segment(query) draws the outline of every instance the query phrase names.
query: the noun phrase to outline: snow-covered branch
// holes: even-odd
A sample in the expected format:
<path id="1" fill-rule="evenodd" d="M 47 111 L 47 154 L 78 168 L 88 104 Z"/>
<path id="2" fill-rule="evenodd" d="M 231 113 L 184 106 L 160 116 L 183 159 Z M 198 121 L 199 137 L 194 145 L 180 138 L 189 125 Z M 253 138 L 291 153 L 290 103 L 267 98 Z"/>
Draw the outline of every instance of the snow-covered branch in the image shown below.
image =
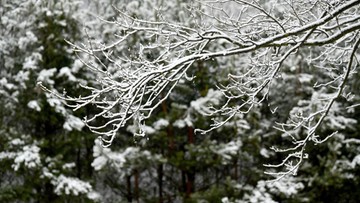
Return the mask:
<path id="1" fill-rule="evenodd" d="M 320 126 L 325 121 L 337 99 L 341 97 L 348 80 L 357 64 L 356 56 L 359 42 L 360 14 L 358 0 L 344 1 L 302 1 L 290 3 L 286 1 L 269 2 L 264 4 L 250 0 L 209 0 L 190 3 L 181 11 L 178 19 L 171 18 L 167 13 L 161 13 L 154 16 L 140 16 L 118 9 L 118 17 L 112 21 L 103 21 L 118 27 L 114 41 L 105 44 L 89 39 L 86 44 L 79 45 L 70 43 L 86 67 L 97 74 L 97 86 L 83 86 L 85 95 L 54 95 L 64 100 L 74 111 L 88 105 L 95 105 L 98 111 L 84 120 L 91 131 L 100 135 L 105 146 L 109 146 L 113 141 L 118 130 L 131 120 L 139 125 L 139 134 L 143 134 L 142 124 L 162 102 L 168 98 L 181 79 L 193 79 L 187 75 L 197 62 L 225 61 L 228 65 L 227 58 L 237 55 L 235 65 L 228 75 L 227 82 L 218 85 L 218 89 L 222 94 L 222 103 L 207 109 L 206 116 L 217 116 L 223 118 L 215 121 L 208 129 L 196 131 L 203 133 L 219 128 L 239 114 L 246 114 L 268 98 L 269 92 L 282 90 L 271 89 L 273 81 L 282 75 L 282 70 L 286 64 L 295 59 L 295 55 L 301 51 L 310 66 L 330 73 L 327 81 L 318 81 L 321 86 L 321 91 L 314 100 L 321 101 L 323 107 L 316 109 L 307 108 L 306 115 L 290 115 L 290 122 L 278 124 L 275 128 L 292 138 L 294 146 L 286 149 L 273 149 L 278 152 L 288 153 L 283 162 L 277 165 L 266 165 L 270 167 L 286 167 L 285 171 L 274 173 L 280 177 L 296 172 L 305 157 L 306 143 L 311 142 L 318 144 L 330 137 L 323 138 L 316 133 Z M 306 130 L 306 137 L 302 139 L 293 134 L 299 129 Z M 104 123 L 100 125 L 92 125 L 100 118 Z M 52 91 L 42 86 L 47 91 Z"/>

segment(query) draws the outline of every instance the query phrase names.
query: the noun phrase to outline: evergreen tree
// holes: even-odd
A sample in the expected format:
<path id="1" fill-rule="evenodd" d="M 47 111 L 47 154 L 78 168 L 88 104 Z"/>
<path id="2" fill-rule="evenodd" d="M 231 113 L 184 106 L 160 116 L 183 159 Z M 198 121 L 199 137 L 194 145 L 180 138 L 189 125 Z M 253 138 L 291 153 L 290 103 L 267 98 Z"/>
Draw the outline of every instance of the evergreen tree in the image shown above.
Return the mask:
<path id="1" fill-rule="evenodd" d="M 1 8 L 1 38 L 0 42 L 2 46 L 1 53 L 2 62 L 1 67 L 1 109 L 2 115 L 1 129 L 2 149 L 0 160 L 4 165 L 1 170 L 3 174 L 1 184 L 0 201 L 5 202 L 19 201 L 26 202 L 57 202 L 72 201 L 77 202 L 90 201 L 95 195 L 91 185 L 88 181 L 92 173 L 91 162 L 93 140 L 94 136 L 83 130 L 84 124 L 77 116 L 85 116 L 84 112 L 73 113 L 59 100 L 48 94 L 44 94 L 36 85 L 39 80 L 64 94 L 63 89 L 67 89 L 72 93 L 79 92 L 74 87 L 78 86 L 78 80 L 88 80 L 87 76 L 82 68 L 82 64 L 71 55 L 71 47 L 65 42 L 64 38 L 76 40 L 79 36 L 79 25 L 76 19 L 79 6 L 71 1 L 5 1 Z"/>
<path id="2" fill-rule="evenodd" d="M 359 148 L 359 95 L 356 66 L 351 71 L 341 95 L 334 100 L 331 108 L 311 138 L 314 142 L 308 144 L 304 154 L 310 154 L 294 176 L 288 176 L 269 184 L 269 176 L 263 173 L 279 172 L 262 166 L 268 163 L 282 163 L 285 155 L 279 149 L 307 136 L 309 132 L 305 127 L 286 128 L 317 112 L 322 110 L 344 76 L 342 67 L 346 67 L 348 60 L 343 60 L 350 50 L 342 51 L 326 45 L 313 46 L 314 40 L 325 38 L 324 31 L 333 36 L 337 25 L 350 36 L 358 27 L 356 1 L 337 1 L 330 4 L 325 1 L 299 1 L 290 5 L 280 1 L 239 1 L 220 3 L 152 0 L 132 1 L 128 0 L 68 1 L 17 0 L 13 1 L 1 1 L 0 12 L 0 163 L 0 202 L 218 202 L 229 203 L 252 202 L 356 202 L 358 198 Z M 338 16 L 336 25 L 330 20 L 319 35 L 308 38 L 310 47 L 300 47 L 281 62 L 281 71 L 272 78 L 269 86 L 256 94 L 250 94 L 271 74 L 270 59 L 276 59 L 305 33 L 293 34 L 274 49 L 267 47 L 238 55 L 226 55 L 252 41 L 255 45 L 275 33 L 280 23 L 280 32 L 305 26 L 317 17 L 324 18 L 317 8 L 325 9 L 325 17 L 344 4 L 354 4 L 352 9 Z M 131 117 L 117 129 L 117 122 L 109 123 L 109 118 L 124 113 L 123 106 L 129 99 L 121 93 L 122 88 L 111 89 L 93 99 L 91 95 L 111 85 L 126 88 L 128 82 L 136 81 L 150 70 L 160 70 L 168 63 L 177 62 L 184 56 L 211 53 L 218 52 L 227 57 L 202 58 L 186 64 L 185 68 L 155 75 L 160 77 L 146 83 L 161 95 L 151 101 L 158 104 L 147 119 L 143 112 L 129 108 Z M 235 15 L 223 15 L 239 12 L 238 6 L 245 4 L 242 18 L 231 20 Z M 104 148 L 107 138 L 106 131 L 114 132 L 111 146 Z M 231 119 L 227 120 L 236 106 L 248 102 Z M 285 170 L 298 162 L 296 156 L 284 165 Z M 358 35 L 337 45 L 353 45 Z M 123 99 L 121 103 L 102 113 L 116 99 Z M 146 87 L 142 102 L 153 98 Z M 316 113 L 309 127 L 324 114 Z M 71 97 L 83 102 L 78 109 Z M 238 44 L 235 35 L 248 40 Z M 243 25 L 244 18 L 257 23 Z M 44 91 L 37 85 L 38 81 L 48 90 Z M 156 89 L 158 84 L 166 84 L 163 89 Z M 93 132 L 104 136 L 97 140 Z M 107 125 L 103 131 L 95 126 Z M 326 142 L 320 144 L 320 138 L 326 138 Z M 301 12 L 297 10 L 286 11 L 291 8 L 299 8 Z M 253 14 L 260 14 L 255 18 L 248 18 Z M 157 66 L 148 65 L 157 60 Z M 342 38 L 335 37 L 331 43 Z M 85 123 L 95 116 L 95 120 Z M 238 24 L 236 31 L 231 29 Z M 224 107 L 222 111 L 213 112 Z"/>

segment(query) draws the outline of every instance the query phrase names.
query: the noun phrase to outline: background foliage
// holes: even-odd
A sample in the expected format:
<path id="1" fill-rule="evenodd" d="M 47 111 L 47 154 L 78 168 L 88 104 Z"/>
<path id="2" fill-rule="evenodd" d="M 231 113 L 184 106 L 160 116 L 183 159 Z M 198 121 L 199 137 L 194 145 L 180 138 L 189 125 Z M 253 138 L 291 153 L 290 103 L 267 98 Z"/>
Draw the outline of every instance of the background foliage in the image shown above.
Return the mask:
<path id="1" fill-rule="evenodd" d="M 272 91 L 269 99 L 249 113 L 238 117 L 224 126 L 205 135 L 193 133 L 195 128 L 205 128 L 213 122 L 203 115 L 209 104 L 218 104 L 220 99 L 216 85 L 226 81 L 226 74 L 237 70 L 239 60 L 234 56 L 225 61 L 195 62 L 187 75 L 197 76 L 192 80 L 182 80 L 169 97 L 144 125 L 145 137 L 132 136 L 138 131 L 136 123 L 130 123 L 124 130 L 120 131 L 111 147 L 102 149 L 96 136 L 88 131 L 81 120 L 85 116 L 96 113 L 96 109 L 90 106 L 75 112 L 69 109 L 59 100 L 40 90 L 36 85 L 39 80 L 60 94 L 81 95 L 83 90 L 79 86 L 96 83 L 97 75 L 87 70 L 64 39 L 79 43 L 87 43 L 88 39 L 100 39 L 104 42 L 112 41 L 118 31 L 116 26 L 102 22 L 95 15 L 110 20 L 117 17 L 116 9 L 125 10 L 134 16 L 150 19 L 164 18 L 178 20 L 191 25 L 197 16 L 188 16 L 186 1 L 158 1 L 154 0 L 132 1 L 92 0 L 82 1 L 1 0 L 0 13 L 0 202 L 291 202 L 355 202 L 359 199 L 360 147 L 359 107 L 343 110 L 343 101 L 337 101 L 335 116 L 342 116 L 342 123 L 325 122 L 320 134 L 328 134 L 333 130 L 339 130 L 338 134 L 322 145 L 309 146 L 308 153 L 312 155 L 303 165 L 296 176 L 284 178 L 272 184 L 265 182 L 270 178 L 264 174 L 263 164 L 281 162 L 281 157 L 268 149 L 272 146 L 283 146 L 288 142 L 281 134 L 272 128 L 276 119 L 288 114 L 299 101 L 313 102 L 314 108 L 322 104 L 311 98 L 315 90 L 305 85 L 325 78 L 325 74 L 300 60 L 285 65 L 286 71 L 273 85 L 272 89 L 280 89 L 284 91 Z M 134 55 L 132 48 L 149 40 L 140 34 L 125 45 L 116 49 L 118 55 Z M 352 92 L 359 93 L 358 76 L 351 78 Z M 308 50 L 299 50 L 297 54 L 299 58 Z M 276 113 L 271 113 L 274 106 L 280 107 Z M 151 53 L 147 57 L 154 57 L 157 53 Z M 360 101 L 357 96 L 352 102 Z M 151 12 L 156 7 L 157 13 Z"/>

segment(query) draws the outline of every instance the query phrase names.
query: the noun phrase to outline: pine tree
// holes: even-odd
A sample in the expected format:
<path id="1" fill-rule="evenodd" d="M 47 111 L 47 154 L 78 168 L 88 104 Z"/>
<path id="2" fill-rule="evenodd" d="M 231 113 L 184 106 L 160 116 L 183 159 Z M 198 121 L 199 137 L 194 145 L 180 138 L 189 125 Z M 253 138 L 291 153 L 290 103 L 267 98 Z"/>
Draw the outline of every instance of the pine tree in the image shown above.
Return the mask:
<path id="1" fill-rule="evenodd" d="M 85 116 L 84 112 L 73 113 L 59 100 L 52 98 L 49 94 L 45 94 L 35 85 L 40 81 L 56 89 L 62 94 L 66 94 L 62 89 L 66 88 L 73 93 L 79 91 L 74 88 L 79 80 L 86 80 L 86 74 L 81 70 L 82 65 L 71 53 L 71 48 L 63 39 L 68 38 L 75 40 L 79 37 L 79 25 L 75 18 L 76 13 L 80 6 L 69 1 L 8 1 L 1 7 L 2 27 L 1 52 L 2 61 L 1 68 L 2 93 L 1 101 L 2 105 L 1 126 L 2 150 L 0 160 L 4 163 L 1 190 L 0 200 L 5 202 L 16 201 L 31 202 L 35 201 L 46 202 L 81 201 L 89 201 L 94 195 L 92 187 L 88 180 L 92 173 L 91 160 L 93 137 L 83 130 L 84 124 L 77 116 Z"/>

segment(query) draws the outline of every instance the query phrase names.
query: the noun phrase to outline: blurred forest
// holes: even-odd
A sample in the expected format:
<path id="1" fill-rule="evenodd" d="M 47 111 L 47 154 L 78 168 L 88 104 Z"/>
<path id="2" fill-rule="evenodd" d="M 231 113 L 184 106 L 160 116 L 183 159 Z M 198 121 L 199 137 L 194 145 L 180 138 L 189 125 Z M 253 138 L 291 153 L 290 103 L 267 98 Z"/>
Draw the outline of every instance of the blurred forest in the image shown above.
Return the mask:
<path id="1" fill-rule="evenodd" d="M 247 114 L 240 115 L 222 127 L 204 135 L 193 133 L 196 128 L 206 129 L 212 122 L 211 118 L 204 117 L 208 103 L 217 103 L 219 95 L 215 85 L 226 82 L 228 74 L 238 67 L 239 58 L 232 56 L 225 59 L 194 63 L 188 75 L 197 76 L 192 80 L 181 80 L 169 97 L 153 114 L 144 127 L 146 137 L 135 137 L 136 125 L 131 122 L 119 132 L 111 146 L 105 149 L 101 146 L 96 134 L 91 133 L 82 121 L 84 117 L 96 113 L 97 109 L 91 105 L 74 112 L 60 100 L 36 86 L 38 81 L 62 95 L 81 95 L 84 90 L 80 85 L 93 85 L 97 80 L 97 75 L 86 68 L 65 39 L 74 43 L 106 43 L 116 40 L 117 26 L 100 20 L 97 16 L 110 21 L 118 16 L 115 7 L 142 18 L 156 18 L 160 12 L 166 18 L 181 21 L 192 21 L 182 18 L 187 7 L 186 0 L 163 1 L 159 0 L 130 1 L 100 0 L 48 0 L 0 0 L 0 202 L 161 202 L 210 202 L 236 203 L 245 202 L 356 202 L 360 199 L 360 107 L 344 108 L 346 101 L 337 101 L 335 107 L 342 122 L 324 122 L 320 134 L 338 133 L 321 145 L 308 146 L 307 152 L 309 156 L 295 176 L 288 176 L 274 183 L 265 182 L 273 177 L 263 174 L 266 169 L 262 164 L 279 163 L 284 157 L 270 150 L 270 146 L 285 146 L 288 142 L 281 133 L 272 127 L 279 118 L 285 119 L 299 101 L 308 101 L 316 103 L 311 97 L 316 89 L 308 87 L 326 75 L 301 60 L 301 51 L 297 52 L 298 60 L 285 65 L 283 76 L 274 82 L 270 100 L 264 101 Z M 146 41 L 140 33 L 125 45 L 117 48 L 119 53 L 132 54 L 132 48 Z M 359 95 L 359 73 L 348 82 L 354 94 Z M 360 98 L 356 95 L 352 102 L 358 103 Z M 279 108 L 274 114 L 272 110 L 275 106 Z"/>

